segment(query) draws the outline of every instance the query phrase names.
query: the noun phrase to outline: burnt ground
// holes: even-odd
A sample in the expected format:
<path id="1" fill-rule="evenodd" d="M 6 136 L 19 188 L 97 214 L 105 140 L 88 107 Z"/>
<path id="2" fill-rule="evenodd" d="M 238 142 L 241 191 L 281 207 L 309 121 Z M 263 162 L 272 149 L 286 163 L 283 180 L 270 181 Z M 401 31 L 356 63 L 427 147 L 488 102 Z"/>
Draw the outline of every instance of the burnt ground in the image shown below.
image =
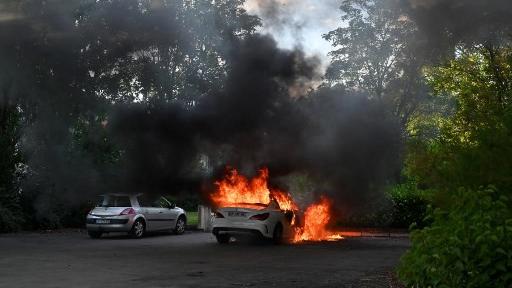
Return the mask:
<path id="1" fill-rule="evenodd" d="M 256 244 L 246 241 L 240 241 L 227 245 L 218 245 L 211 233 L 189 232 L 182 236 L 166 235 L 152 235 L 140 240 L 114 235 L 96 240 L 89 239 L 84 232 L 47 233 L 28 233 L 0 235 L 0 287 L 172 287 L 398 287 L 391 282 L 394 268 L 409 245 L 408 238 L 349 238 L 339 242 L 273 246 L 269 244 Z"/>

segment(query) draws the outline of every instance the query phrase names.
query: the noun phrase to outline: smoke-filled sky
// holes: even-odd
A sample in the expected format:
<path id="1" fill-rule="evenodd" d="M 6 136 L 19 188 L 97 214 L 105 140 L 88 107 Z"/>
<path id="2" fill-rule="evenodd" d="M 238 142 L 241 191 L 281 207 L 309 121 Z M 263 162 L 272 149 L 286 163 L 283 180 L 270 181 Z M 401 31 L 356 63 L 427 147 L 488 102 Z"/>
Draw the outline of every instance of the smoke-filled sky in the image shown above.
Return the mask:
<path id="1" fill-rule="evenodd" d="M 341 0 L 248 0 L 245 7 L 251 14 L 255 14 L 262 18 L 263 26 L 261 30 L 265 33 L 269 33 L 275 37 L 280 47 L 285 48 L 293 48 L 301 45 L 307 54 L 320 56 L 325 65 L 328 61 L 327 53 L 333 49 L 329 42 L 323 39 L 322 35 L 336 28 L 341 25 L 341 12 L 339 8 Z"/>

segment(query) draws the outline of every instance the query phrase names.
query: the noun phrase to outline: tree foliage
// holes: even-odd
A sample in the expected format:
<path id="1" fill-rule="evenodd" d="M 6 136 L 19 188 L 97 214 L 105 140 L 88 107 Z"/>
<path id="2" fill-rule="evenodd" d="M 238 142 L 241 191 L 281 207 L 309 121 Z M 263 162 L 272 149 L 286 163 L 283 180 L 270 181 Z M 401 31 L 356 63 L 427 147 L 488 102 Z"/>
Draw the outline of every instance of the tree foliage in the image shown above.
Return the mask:
<path id="1" fill-rule="evenodd" d="M 482 185 L 493 184 L 500 188 L 510 188 L 512 168 L 508 157 L 512 156 L 511 143 L 512 118 L 510 103 L 512 72 L 511 67 L 512 56 L 510 48 L 506 47 L 501 48 L 481 45 L 472 49 L 461 49 L 455 59 L 444 65 L 426 69 L 426 78 L 436 95 L 447 95 L 453 99 L 455 109 L 448 115 L 431 122 L 439 132 L 430 138 L 412 138 L 410 148 L 411 153 L 408 157 L 407 168 L 411 173 L 419 176 L 424 185 L 447 191 L 454 190 L 462 186 L 476 189 Z"/>
<path id="2" fill-rule="evenodd" d="M 417 136 L 411 139 L 406 165 L 407 174 L 417 177 L 419 186 L 436 190 L 434 204 L 438 208 L 428 213 L 433 221 L 432 226 L 414 232 L 412 238 L 412 248 L 403 258 L 399 271 L 401 278 L 411 287 L 509 287 L 512 283 L 512 262 L 510 234 L 512 230 L 512 203 L 510 199 L 512 167 L 510 160 L 512 156 L 512 111 L 510 107 L 512 54 L 509 45 L 494 46 L 488 44 L 459 48 L 453 60 L 445 64 L 426 69 L 426 78 L 436 96 L 452 98 L 455 108 L 448 113 L 438 113 L 427 126 L 435 126 L 437 133 L 422 133 L 419 127 Z"/>
<path id="3" fill-rule="evenodd" d="M 401 10 L 390 1 L 344 0 L 341 6 L 343 25 L 323 36 L 337 49 L 329 53 L 333 60 L 327 71 L 326 78 L 330 85 L 341 84 L 353 90 L 364 93 L 368 97 L 377 99 L 386 102 L 397 116 L 401 117 L 404 125 L 416 110 L 427 93 L 421 76 L 421 68 L 424 63 L 421 50 L 415 49 L 417 30 L 415 24 L 406 17 Z"/>

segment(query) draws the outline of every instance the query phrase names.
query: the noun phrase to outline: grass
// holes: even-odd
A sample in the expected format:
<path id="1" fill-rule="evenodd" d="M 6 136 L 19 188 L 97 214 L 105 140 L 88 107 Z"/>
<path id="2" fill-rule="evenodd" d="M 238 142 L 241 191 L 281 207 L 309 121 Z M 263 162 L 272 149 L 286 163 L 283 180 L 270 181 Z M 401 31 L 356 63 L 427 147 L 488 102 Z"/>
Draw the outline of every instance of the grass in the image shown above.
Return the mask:
<path id="1" fill-rule="evenodd" d="M 198 212 L 196 211 L 192 211 L 194 212 L 186 212 L 187 220 L 187 225 L 190 226 L 197 226 L 198 224 Z"/>

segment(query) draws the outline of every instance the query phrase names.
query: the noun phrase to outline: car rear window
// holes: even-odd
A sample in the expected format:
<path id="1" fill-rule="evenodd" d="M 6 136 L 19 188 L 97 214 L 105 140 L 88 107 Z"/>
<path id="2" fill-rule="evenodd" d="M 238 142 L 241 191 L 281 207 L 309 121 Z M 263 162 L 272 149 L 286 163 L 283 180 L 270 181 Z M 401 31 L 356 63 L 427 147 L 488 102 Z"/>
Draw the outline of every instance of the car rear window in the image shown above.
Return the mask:
<path id="1" fill-rule="evenodd" d="M 98 201 L 98 206 L 103 207 L 132 207 L 129 196 L 124 196 L 104 195 L 106 196 L 101 196 L 99 202 Z"/>

